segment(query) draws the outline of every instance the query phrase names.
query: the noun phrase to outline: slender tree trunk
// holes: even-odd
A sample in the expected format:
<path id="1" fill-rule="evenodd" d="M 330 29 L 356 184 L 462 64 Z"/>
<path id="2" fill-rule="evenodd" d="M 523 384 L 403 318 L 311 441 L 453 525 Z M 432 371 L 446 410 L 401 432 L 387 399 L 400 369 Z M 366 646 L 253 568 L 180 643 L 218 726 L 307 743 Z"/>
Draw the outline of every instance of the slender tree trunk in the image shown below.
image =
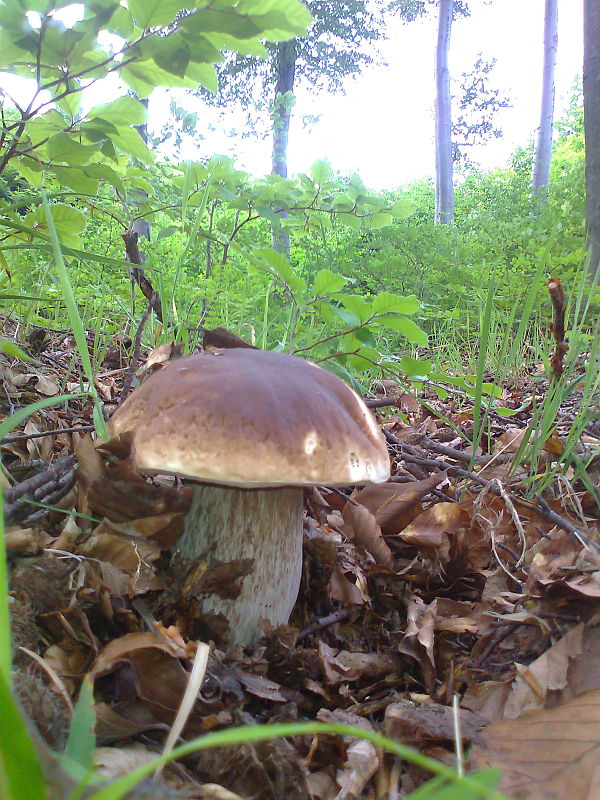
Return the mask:
<path id="1" fill-rule="evenodd" d="M 586 209 L 587 243 L 590 275 L 594 275 L 600 270 L 600 3 L 596 0 L 584 0 L 584 52 L 583 75 L 584 121 L 586 160 Z"/>
<path id="2" fill-rule="evenodd" d="M 536 139 L 532 176 L 532 193 L 537 196 L 544 202 L 546 201 L 550 175 L 555 93 L 555 73 L 558 39 L 558 0 L 545 0 L 544 33 L 544 44 L 542 92 L 540 122 Z"/>
<path id="3" fill-rule="evenodd" d="M 454 215 L 454 195 L 452 169 L 451 112 L 450 78 L 448 61 L 453 11 L 453 0 L 439 0 L 439 15 L 435 70 L 436 88 L 435 117 L 436 182 L 435 213 L 435 224 L 447 224 L 452 222 Z"/>
<path id="4" fill-rule="evenodd" d="M 287 165 L 289 130 L 291 115 L 290 95 L 293 91 L 297 55 L 295 39 L 277 44 L 277 80 L 275 90 L 275 106 L 273 118 L 272 174 L 286 178 L 288 173 Z M 284 253 L 288 259 L 290 254 L 289 237 L 286 232 L 280 229 L 273 229 L 273 245 L 276 250 Z M 281 212 L 280 217 L 287 218 L 287 212 Z"/>

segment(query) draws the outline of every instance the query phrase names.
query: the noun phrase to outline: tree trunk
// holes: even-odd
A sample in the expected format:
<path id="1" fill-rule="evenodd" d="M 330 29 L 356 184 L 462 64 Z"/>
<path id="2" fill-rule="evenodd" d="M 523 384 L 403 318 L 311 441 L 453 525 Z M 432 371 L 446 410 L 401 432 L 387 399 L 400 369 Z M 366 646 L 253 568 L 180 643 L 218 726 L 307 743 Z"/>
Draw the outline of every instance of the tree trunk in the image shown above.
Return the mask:
<path id="1" fill-rule="evenodd" d="M 586 210 L 587 244 L 590 274 L 594 276 L 600 269 L 600 5 L 598 0 L 584 0 L 584 54 L 583 77 L 584 118 L 586 161 Z"/>
<path id="2" fill-rule="evenodd" d="M 229 644 L 250 644 L 262 634 L 260 618 L 267 620 L 274 626 L 287 623 L 298 594 L 302 569 L 303 505 L 303 492 L 302 488 L 245 489 L 208 485 L 196 485 L 194 489 L 192 504 L 187 515 L 184 532 L 177 544 L 177 551 L 184 560 L 229 562 L 241 559 L 254 559 L 253 569 L 241 582 L 242 589 L 237 599 L 226 599 L 214 593 L 199 593 L 203 613 L 223 614 L 230 623 Z"/>
<path id="3" fill-rule="evenodd" d="M 273 117 L 272 173 L 286 178 L 288 173 L 287 166 L 288 143 L 291 114 L 290 95 L 287 93 L 293 93 L 297 53 L 295 39 L 279 43 L 277 47 L 277 80 L 275 90 L 275 105 Z M 280 229 L 273 229 L 273 246 L 279 252 L 283 252 L 288 259 L 290 254 L 289 237 L 286 232 Z M 281 212 L 279 217 L 286 218 L 288 213 Z"/>
<path id="4" fill-rule="evenodd" d="M 555 92 L 555 73 L 558 39 L 558 0 L 545 0 L 544 33 L 544 44 L 542 92 L 540 122 L 536 139 L 532 176 L 532 191 L 542 202 L 546 201 L 550 175 Z"/>
<path id="5" fill-rule="evenodd" d="M 452 175 L 451 109 L 450 80 L 448 61 L 453 10 L 453 0 L 439 0 L 439 15 L 435 70 L 436 88 L 435 117 L 436 182 L 435 213 L 435 224 L 447 224 L 453 221 L 454 214 L 454 193 Z"/>

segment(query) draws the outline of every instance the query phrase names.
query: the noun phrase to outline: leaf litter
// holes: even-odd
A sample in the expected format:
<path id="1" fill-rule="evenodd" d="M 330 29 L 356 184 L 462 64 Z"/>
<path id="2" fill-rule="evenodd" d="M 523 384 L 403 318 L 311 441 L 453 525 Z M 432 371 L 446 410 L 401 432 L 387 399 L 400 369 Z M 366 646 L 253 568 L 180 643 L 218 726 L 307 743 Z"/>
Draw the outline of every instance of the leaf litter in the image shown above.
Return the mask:
<path id="1" fill-rule="evenodd" d="M 472 416 L 451 397 L 422 404 L 386 384 L 385 400 L 373 399 L 389 443 L 394 475 L 388 483 L 363 487 L 346 494 L 323 487 L 306 493 L 304 563 L 300 594 L 289 624 L 269 630 L 255 647 L 227 647 L 227 620 L 204 617 L 195 596 L 199 590 L 233 596 L 252 563 L 199 563 L 190 574 L 177 574 L 168 555 L 182 530 L 191 492 L 173 479 L 140 475 L 129 461 L 127 440 L 99 448 L 91 438 L 93 404 L 80 398 L 36 412 L 2 443 L 7 503 L 7 529 L 17 697 L 48 744 L 59 751 L 64 746 L 72 708 L 85 674 L 94 682 L 98 771 L 112 780 L 159 753 L 179 711 L 199 640 L 212 643 L 206 673 L 183 730 L 183 740 L 230 726 L 301 720 L 345 722 L 380 732 L 454 766 L 457 730 L 451 706 L 454 695 L 460 699 L 458 734 L 471 750 L 470 767 L 496 766 L 504 770 L 501 791 L 532 800 L 560 797 L 582 800 L 599 796 L 600 680 L 600 519 L 589 487 L 556 481 L 539 501 L 525 498 L 522 468 L 511 469 L 529 420 L 524 409 L 509 422 L 490 418 L 487 440 L 474 457 L 457 433 L 472 433 Z M 397 764 L 366 741 L 323 734 L 201 752 L 171 766 L 138 797 L 168 797 L 347 800 L 403 796 L 428 778 L 418 767 Z M 49 331 L 36 338 L 35 360 L 26 364 L 0 354 L 5 412 L 60 392 L 77 378 L 71 336 Z M 116 403 L 128 369 L 123 338 L 109 342 L 96 386 L 109 411 Z M 599 443 L 592 427 L 581 436 L 593 479 Z M 151 354 L 141 371 L 155 369 L 177 353 L 166 346 Z M 523 409 L 529 385 L 515 387 L 505 402 Z M 546 442 L 546 461 L 562 451 L 558 435 Z M 435 403 L 453 428 L 430 411 Z"/>

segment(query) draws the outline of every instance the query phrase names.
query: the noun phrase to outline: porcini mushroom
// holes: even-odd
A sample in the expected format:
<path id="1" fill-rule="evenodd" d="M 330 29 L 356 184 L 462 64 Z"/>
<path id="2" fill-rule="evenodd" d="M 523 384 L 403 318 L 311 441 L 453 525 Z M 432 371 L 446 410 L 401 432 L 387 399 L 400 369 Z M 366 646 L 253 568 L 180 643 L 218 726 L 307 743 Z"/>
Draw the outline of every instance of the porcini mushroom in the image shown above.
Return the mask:
<path id="1" fill-rule="evenodd" d="M 131 432 L 133 457 L 138 468 L 149 473 L 173 474 L 194 481 L 194 496 L 177 549 L 182 558 L 228 561 L 245 558 L 255 559 L 253 571 L 243 579 L 241 595 L 233 601 L 212 594 L 202 601 L 202 612 L 224 613 L 230 624 L 230 643 L 252 643 L 261 633 L 261 618 L 275 625 L 287 623 L 297 596 L 301 577 L 303 488 L 318 485 L 341 486 L 385 481 L 389 476 L 389 459 L 382 431 L 361 399 L 345 382 L 327 370 L 299 357 L 254 349 L 226 349 L 179 358 L 148 378 L 113 415 L 109 426 L 114 436 Z"/>

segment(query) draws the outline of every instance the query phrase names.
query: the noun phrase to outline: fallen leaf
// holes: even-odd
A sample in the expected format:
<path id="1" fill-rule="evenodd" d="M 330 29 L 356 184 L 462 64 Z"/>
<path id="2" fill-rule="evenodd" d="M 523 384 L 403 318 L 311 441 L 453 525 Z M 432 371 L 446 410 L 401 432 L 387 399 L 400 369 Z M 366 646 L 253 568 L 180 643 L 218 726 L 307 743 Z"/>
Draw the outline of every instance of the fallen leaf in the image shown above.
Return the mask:
<path id="1" fill-rule="evenodd" d="M 381 528 L 377 523 L 375 517 L 367 508 L 362 505 L 348 502 L 344 507 L 342 514 L 344 521 L 344 532 L 347 537 L 356 544 L 365 548 L 373 557 L 378 564 L 390 564 L 392 557 L 390 549 L 383 539 Z"/>
<path id="2" fill-rule="evenodd" d="M 491 766 L 502 769 L 504 774 L 499 789 L 509 795 L 529 800 L 594 800 L 600 797 L 600 689 L 584 693 L 565 704 L 555 708 L 527 712 L 516 719 L 496 721 L 482 730 L 477 739 L 471 755 L 470 766 L 476 768 Z"/>

